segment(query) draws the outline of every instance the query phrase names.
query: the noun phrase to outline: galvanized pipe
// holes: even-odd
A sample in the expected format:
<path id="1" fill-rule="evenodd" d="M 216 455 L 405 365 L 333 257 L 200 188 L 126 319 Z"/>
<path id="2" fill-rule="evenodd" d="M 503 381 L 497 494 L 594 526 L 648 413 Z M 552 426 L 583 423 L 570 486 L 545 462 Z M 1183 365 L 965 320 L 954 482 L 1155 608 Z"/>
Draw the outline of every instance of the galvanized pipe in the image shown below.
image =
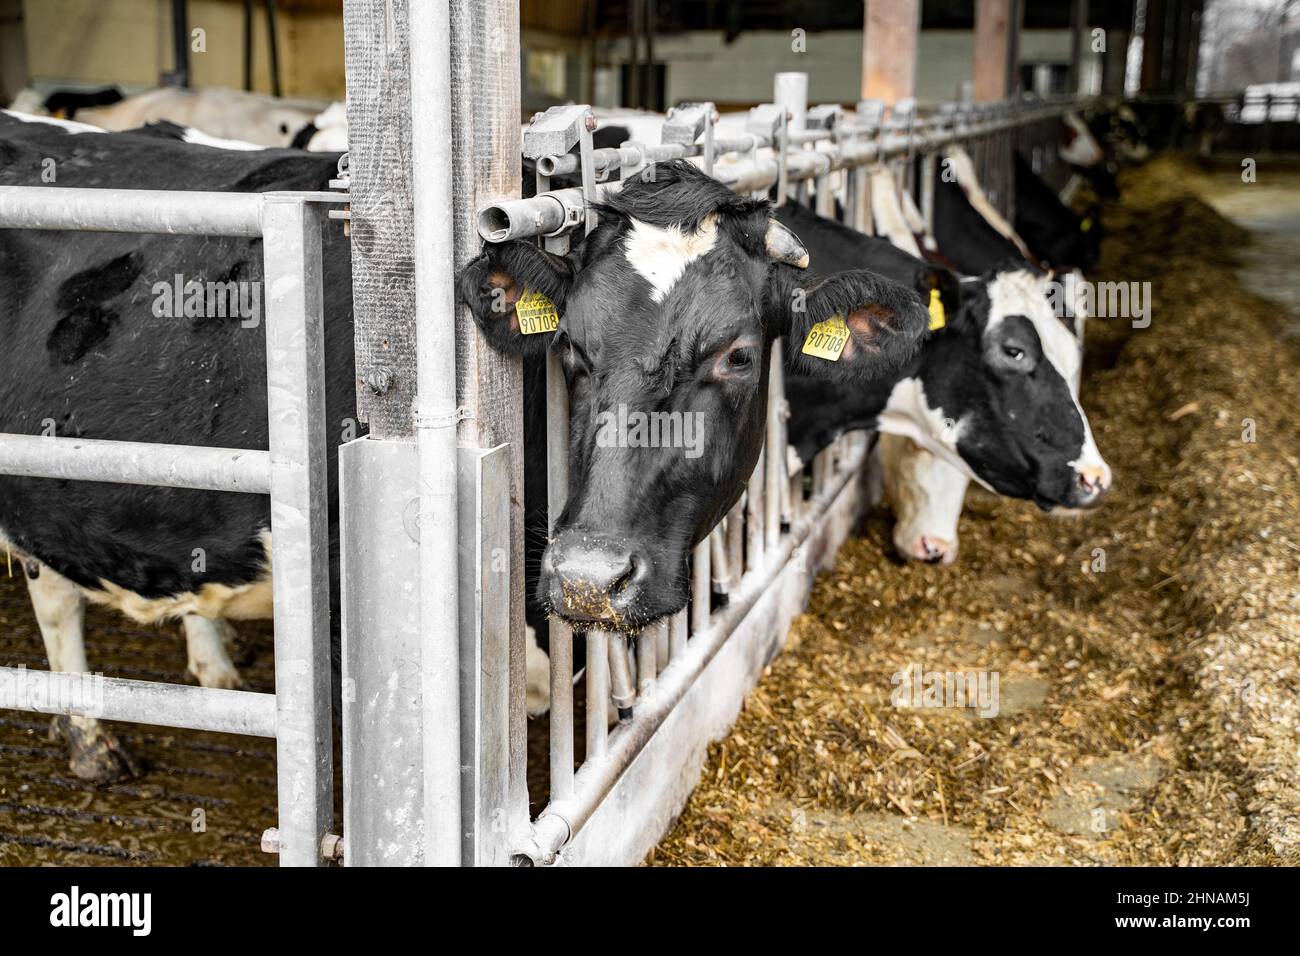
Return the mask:
<path id="1" fill-rule="evenodd" d="M 462 857 L 461 760 L 457 466 L 456 325 L 447 318 L 456 314 L 457 300 L 452 266 L 455 250 L 453 222 L 447 211 L 453 207 L 452 95 L 449 4 L 431 3 L 409 5 L 411 172 L 413 204 L 413 266 L 416 307 L 416 441 L 419 464 L 420 550 L 419 599 L 422 632 L 421 677 L 424 765 L 424 837 L 426 865 L 459 866 Z"/>
<path id="2" fill-rule="evenodd" d="M 29 670 L 21 667 L 0 667 L 0 699 L 25 705 L 4 708 L 44 714 L 84 716 L 102 719 L 193 730 L 272 738 L 277 735 L 276 696 L 271 694 L 105 677 L 98 675 Z M 85 708 L 67 706 L 74 688 L 79 693 L 88 686 L 94 699 L 93 706 Z"/>
<path id="3" fill-rule="evenodd" d="M 38 186 L 0 186 L 0 228 L 230 236 L 261 237 L 263 197 L 271 194 L 223 192 L 46 187 Z"/>
<path id="4" fill-rule="evenodd" d="M 610 681 L 610 698 L 617 710 L 620 722 L 632 720 L 633 708 L 637 695 L 633 682 L 626 639 L 620 634 L 610 632 L 607 641 Z M 605 716 L 603 712 L 597 715 L 598 719 L 603 720 Z M 594 718 L 589 714 L 589 720 Z"/>
<path id="5" fill-rule="evenodd" d="M 690 620 L 692 633 L 696 633 L 707 627 L 711 609 L 711 534 L 694 547 L 691 564 L 692 587 Z"/>
<path id="6" fill-rule="evenodd" d="M 608 735 L 606 707 L 610 697 L 610 677 L 608 663 L 608 645 L 611 640 L 622 640 L 621 636 L 595 627 L 586 633 L 586 648 L 587 664 L 585 676 L 586 688 L 586 754 L 584 766 L 597 761 L 605 755 Z"/>
<path id="7" fill-rule="evenodd" d="M 765 550 L 774 550 L 779 543 L 783 489 L 788 483 L 786 462 L 782 441 L 781 407 L 784 397 L 782 379 L 782 343 L 779 339 L 773 343 L 770 361 L 765 453 L 767 472 L 764 493 L 765 517 Z"/>
<path id="8" fill-rule="evenodd" d="M 748 482 L 745 498 L 745 571 L 753 571 L 761 565 L 763 556 L 765 536 L 765 519 L 764 494 L 766 477 L 765 454 L 761 452 Z"/>
<path id="9" fill-rule="evenodd" d="M 670 661 L 675 661 L 685 652 L 688 644 L 689 622 L 687 609 L 685 607 L 671 618 L 669 626 L 669 652 L 668 657 Z"/>
<path id="10" fill-rule="evenodd" d="M 322 238 L 324 207 L 282 193 L 269 197 L 264 207 L 263 266 L 267 301 L 265 326 L 272 538 L 274 542 L 273 598 L 277 724 L 278 827 L 281 839 L 280 866 L 321 866 L 320 842 L 333 828 L 329 538 L 327 443 L 325 415 L 325 355 Z"/>
<path id="11" fill-rule="evenodd" d="M 8 434 L 0 434 L 0 474 L 57 479 L 123 483 L 206 490 L 268 494 L 270 489 L 271 458 L 267 451 Z"/>
<path id="12" fill-rule="evenodd" d="M 635 637 L 636 657 L 636 680 L 638 701 L 653 692 L 657 675 L 658 639 L 661 632 L 666 634 L 667 621 L 660 621 L 641 630 Z"/>

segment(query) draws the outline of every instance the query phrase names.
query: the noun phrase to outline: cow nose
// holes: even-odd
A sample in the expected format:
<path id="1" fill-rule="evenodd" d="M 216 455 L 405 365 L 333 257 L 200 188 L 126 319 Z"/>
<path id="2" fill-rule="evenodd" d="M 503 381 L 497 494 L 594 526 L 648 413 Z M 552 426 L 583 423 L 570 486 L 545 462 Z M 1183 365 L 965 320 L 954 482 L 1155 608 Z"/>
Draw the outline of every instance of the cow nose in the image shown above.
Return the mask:
<path id="1" fill-rule="evenodd" d="M 1102 503 L 1110 487 L 1112 478 L 1109 468 L 1103 465 L 1078 468 L 1077 506 L 1087 508 L 1097 507 Z"/>
<path id="2" fill-rule="evenodd" d="M 941 563 L 948 564 L 955 558 L 956 548 L 954 543 L 939 537 L 928 535 L 920 535 L 914 541 L 907 555 L 911 558 L 933 564 Z"/>
<path id="3" fill-rule="evenodd" d="M 552 608 L 563 617 L 573 620 L 619 624 L 624 612 L 636 601 L 646 572 L 647 562 L 628 547 L 576 534 L 554 540 L 545 557 L 543 570 L 550 578 L 548 593 Z"/>

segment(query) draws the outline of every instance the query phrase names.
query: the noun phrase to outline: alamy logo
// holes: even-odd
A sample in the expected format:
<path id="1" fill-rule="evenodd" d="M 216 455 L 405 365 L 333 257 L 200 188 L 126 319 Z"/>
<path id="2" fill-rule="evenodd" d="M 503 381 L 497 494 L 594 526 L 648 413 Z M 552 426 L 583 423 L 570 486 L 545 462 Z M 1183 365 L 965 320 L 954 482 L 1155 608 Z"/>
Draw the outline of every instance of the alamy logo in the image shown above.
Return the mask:
<path id="1" fill-rule="evenodd" d="M 132 929 L 134 936 L 148 936 L 151 931 L 151 893 L 82 893 L 77 885 L 73 885 L 68 893 L 56 893 L 51 898 L 50 925 L 56 927 L 127 927 Z"/>
<path id="2" fill-rule="evenodd" d="M 96 717 L 102 715 L 104 700 L 104 680 L 101 674 L 43 671 L 28 671 L 24 664 L 6 673 L 0 673 L 0 708 L 9 709 L 36 710 L 49 713 L 55 712 L 77 716 Z"/>
<path id="3" fill-rule="evenodd" d="M 178 272 L 171 281 L 158 281 L 150 288 L 155 297 L 152 309 L 153 316 L 171 318 L 240 318 L 242 328 L 253 328 L 259 325 L 262 299 L 261 281 L 249 281 L 201 282 L 196 279 L 187 280 Z"/>
<path id="4" fill-rule="evenodd" d="M 998 716 L 1000 708 L 1000 674 L 996 671 L 925 671 L 921 664 L 912 664 L 895 673 L 891 678 L 891 705 L 899 709 L 940 708 L 968 708 L 976 710 L 980 717 L 990 718 Z"/>
<path id="5" fill-rule="evenodd" d="M 1132 328 L 1143 329 L 1150 326 L 1152 291 L 1151 282 L 1101 282 L 1079 281 L 1067 276 L 1067 282 L 1053 281 L 1048 284 L 1047 295 L 1054 313 L 1060 319 L 1081 311 L 1089 318 L 1122 318 L 1132 320 Z"/>
<path id="6" fill-rule="evenodd" d="M 621 403 L 616 411 L 602 411 L 597 416 L 599 429 L 596 438 L 597 447 L 610 448 L 680 448 L 685 450 L 685 457 L 691 460 L 702 456 L 704 436 L 704 412 L 653 412 L 629 411 L 627 405 Z"/>

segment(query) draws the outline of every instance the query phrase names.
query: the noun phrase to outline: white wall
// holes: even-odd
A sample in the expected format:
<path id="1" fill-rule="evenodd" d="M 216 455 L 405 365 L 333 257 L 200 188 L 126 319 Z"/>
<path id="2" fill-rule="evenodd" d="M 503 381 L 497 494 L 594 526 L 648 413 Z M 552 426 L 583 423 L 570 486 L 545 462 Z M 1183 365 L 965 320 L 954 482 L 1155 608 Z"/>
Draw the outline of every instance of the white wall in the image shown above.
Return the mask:
<path id="1" fill-rule="evenodd" d="M 655 48 L 656 59 L 668 62 L 667 102 L 710 98 L 722 103 L 750 103 L 768 101 L 772 95 L 772 75 L 782 71 L 801 71 L 809 73 L 809 102 L 857 102 L 860 88 L 862 37 L 861 31 L 831 31 L 806 35 L 804 52 L 794 52 L 791 34 L 778 31 L 746 32 L 728 45 L 721 34 L 700 32 L 657 38 Z M 956 99 L 962 82 L 970 78 L 973 60 L 973 31 L 923 31 L 919 37 L 917 98 L 935 101 Z M 1069 31 L 1023 31 L 1020 50 L 1022 62 L 1068 62 L 1072 51 Z M 605 47 L 602 62 L 625 60 L 625 46 L 618 42 Z M 598 88 L 606 97 L 617 98 L 617 80 L 606 73 L 598 82 Z M 1091 62 L 1099 59 L 1085 48 L 1084 76 L 1092 76 L 1099 67 Z"/>

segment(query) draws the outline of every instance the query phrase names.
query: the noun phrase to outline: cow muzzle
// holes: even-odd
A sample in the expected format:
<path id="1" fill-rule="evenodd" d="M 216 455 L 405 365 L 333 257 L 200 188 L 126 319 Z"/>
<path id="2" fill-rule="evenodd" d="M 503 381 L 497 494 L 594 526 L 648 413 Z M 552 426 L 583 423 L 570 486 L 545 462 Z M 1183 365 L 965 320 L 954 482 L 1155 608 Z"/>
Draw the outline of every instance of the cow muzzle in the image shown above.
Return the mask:
<path id="1" fill-rule="evenodd" d="M 635 615 L 649 575 L 649 560 L 629 547 L 577 531 L 566 531 L 556 538 L 542 557 L 541 591 L 553 613 L 573 622 L 593 622 L 617 628 L 629 625 L 629 617 Z"/>

